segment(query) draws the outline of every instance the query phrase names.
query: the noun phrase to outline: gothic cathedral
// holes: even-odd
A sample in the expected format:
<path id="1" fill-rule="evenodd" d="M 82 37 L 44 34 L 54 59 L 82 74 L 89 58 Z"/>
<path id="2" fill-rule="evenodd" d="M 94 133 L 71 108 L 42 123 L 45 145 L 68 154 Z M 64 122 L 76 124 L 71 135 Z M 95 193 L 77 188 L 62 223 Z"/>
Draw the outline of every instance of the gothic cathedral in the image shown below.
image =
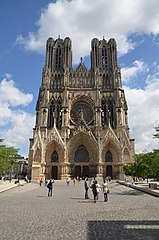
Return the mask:
<path id="1" fill-rule="evenodd" d="M 131 162 L 134 152 L 134 139 L 129 138 L 128 116 L 127 113 L 128 109 L 124 91 L 122 88 L 121 73 L 118 65 L 116 41 L 112 38 L 108 41 L 94 38 L 91 43 L 91 65 L 88 71 L 81 58 L 77 69 L 72 68 L 72 51 L 71 40 L 68 36 L 64 39 L 59 38 L 56 40 L 50 37 L 47 41 L 46 50 L 46 58 L 42 76 L 42 81 L 36 107 L 36 122 L 33 131 L 33 136 L 30 140 L 28 175 L 34 180 L 55 178 L 53 179 L 64 179 L 68 177 L 104 177 L 109 176 L 113 179 L 124 179 L 123 168 L 123 164 Z"/>

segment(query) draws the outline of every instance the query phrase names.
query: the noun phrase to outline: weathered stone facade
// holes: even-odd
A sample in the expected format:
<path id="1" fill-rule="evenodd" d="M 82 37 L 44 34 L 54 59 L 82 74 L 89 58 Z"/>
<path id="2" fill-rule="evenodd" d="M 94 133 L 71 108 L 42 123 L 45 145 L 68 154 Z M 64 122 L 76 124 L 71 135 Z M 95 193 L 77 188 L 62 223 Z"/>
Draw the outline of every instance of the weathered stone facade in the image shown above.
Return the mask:
<path id="1" fill-rule="evenodd" d="M 76 70 L 72 68 L 72 54 L 71 39 L 67 37 L 64 40 L 59 38 L 56 40 L 49 38 L 46 46 L 46 59 L 42 77 L 42 82 L 39 93 L 36 109 L 36 123 L 33 132 L 33 137 L 30 141 L 29 162 L 28 174 L 35 180 L 48 178 L 60 179 L 64 179 L 69 176 L 74 177 L 82 177 L 86 176 L 93 177 L 103 177 L 110 176 L 113 178 L 123 179 L 124 175 L 122 169 L 123 164 L 131 162 L 134 151 L 134 140 L 129 138 L 129 132 L 127 110 L 128 110 L 124 92 L 122 88 L 121 74 L 118 65 L 116 43 L 114 39 L 111 39 L 107 42 L 104 38 L 103 40 L 93 39 L 91 43 L 91 66 L 90 71 L 86 68 L 81 58 L 79 65 Z"/>

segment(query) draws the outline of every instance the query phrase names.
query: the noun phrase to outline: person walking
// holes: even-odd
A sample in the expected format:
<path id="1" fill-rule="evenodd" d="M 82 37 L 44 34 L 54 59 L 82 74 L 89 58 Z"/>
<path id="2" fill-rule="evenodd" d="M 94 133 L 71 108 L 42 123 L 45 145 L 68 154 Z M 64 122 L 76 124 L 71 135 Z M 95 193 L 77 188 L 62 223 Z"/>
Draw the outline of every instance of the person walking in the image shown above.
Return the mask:
<path id="1" fill-rule="evenodd" d="M 89 199 L 88 195 L 89 183 L 88 178 L 89 177 L 85 178 L 84 182 L 85 194 L 85 199 Z"/>
<path id="2" fill-rule="evenodd" d="M 73 180 L 73 184 L 75 187 L 76 183 L 76 178 L 74 176 Z"/>
<path id="3" fill-rule="evenodd" d="M 108 200 L 108 195 L 109 191 L 108 182 L 104 179 L 103 181 L 102 188 L 104 196 L 104 201 L 107 202 Z"/>
<path id="4" fill-rule="evenodd" d="M 43 181 L 41 178 L 39 183 L 41 187 L 41 184 L 42 186 Z"/>
<path id="5" fill-rule="evenodd" d="M 93 183 L 91 186 L 93 194 L 94 199 L 94 203 L 96 203 L 98 192 L 97 191 L 97 187 L 96 186 L 97 182 L 95 179 Z"/>
<path id="6" fill-rule="evenodd" d="M 69 176 L 66 180 L 67 187 L 68 185 L 69 187 L 70 180 L 71 180 Z"/>
<path id="7" fill-rule="evenodd" d="M 101 189 L 100 184 L 97 182 L 96 186 L 97 194 L 96 200 L 98 200 L 99 193 Z"/>
<path id="8" fill-rule="evenodd" d="M 54 179 L 52 180 L 51 178 L 48 184 L 47 183 L 48 193 L 48 197 L 51 196 L 52 196 L 52 191 L 53 187 Z"/>

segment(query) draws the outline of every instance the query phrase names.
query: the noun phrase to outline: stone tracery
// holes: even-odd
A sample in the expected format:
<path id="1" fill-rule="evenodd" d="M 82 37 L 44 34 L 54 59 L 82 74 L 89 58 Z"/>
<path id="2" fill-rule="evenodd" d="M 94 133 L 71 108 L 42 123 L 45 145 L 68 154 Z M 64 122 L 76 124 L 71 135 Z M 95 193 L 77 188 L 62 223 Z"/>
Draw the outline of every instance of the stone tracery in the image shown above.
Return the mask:
<path id="1" fill-rule="evenodd" d="M 64 39 L 59 38 L 57 39 L 49 38 L 46 45 L 46 59 L 42 77 L 42 82 L 36 107 L 36 122 L 33 137 L 30 141 L 29 168 L 29 174 L 32 175 L 32 179 L 38 178 L 50 178 L 54 174 L 59 180 L 71 176 L 77 176 L 76 169 L 80 175 L 85 174 L 91 176 L 106 177 L 109 171 L 113 177 L 123 178 L 121 164 L 131 162 L 134 151 L 133 141 L 129 137 L 128 117 L 127 112 L 127 104 L 122 86 L 120 69 L 117 62 L 117 52 L 115 39 L 112 38 L 108 41 L 94 38 L 91 43 L 91 65 L 90 70 L 87 69 L 82 58 L 76 69 L 72 67 L 72 45 L 71 40 L 68 36 Z"/>

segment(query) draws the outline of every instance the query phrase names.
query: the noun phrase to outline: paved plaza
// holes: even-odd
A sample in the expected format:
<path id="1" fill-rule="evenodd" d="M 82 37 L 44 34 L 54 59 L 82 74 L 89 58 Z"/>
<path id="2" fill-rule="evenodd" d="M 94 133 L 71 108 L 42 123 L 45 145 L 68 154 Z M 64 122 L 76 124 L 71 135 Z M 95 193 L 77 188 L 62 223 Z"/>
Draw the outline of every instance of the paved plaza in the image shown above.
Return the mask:
<path id="1" fill-rule="evenodd" d="M 11 189 L 0 194 L 0 240 L 7 240 L 77 240 L 129 240 L 159 240 L 159 198 L 155 197 L 119 184 L 114 181 L 110 183 L 110 193 L 108 202 L 103 202 L 103 194 L 100 193 L 98 202 L 93 203 L 93 198 L 91 190 L 89 190 L 89 195 L 90 199 L 86 200 L 84 198 L 84 193 L 83 182 L 78 183 L 74 187 L 72 181 L 68 187 L 65 181 L 55 181 L 53 197 L 47 197 L 47 188 L 44 186 L 39 186 L 38 184 L 30 183 Z"/>

